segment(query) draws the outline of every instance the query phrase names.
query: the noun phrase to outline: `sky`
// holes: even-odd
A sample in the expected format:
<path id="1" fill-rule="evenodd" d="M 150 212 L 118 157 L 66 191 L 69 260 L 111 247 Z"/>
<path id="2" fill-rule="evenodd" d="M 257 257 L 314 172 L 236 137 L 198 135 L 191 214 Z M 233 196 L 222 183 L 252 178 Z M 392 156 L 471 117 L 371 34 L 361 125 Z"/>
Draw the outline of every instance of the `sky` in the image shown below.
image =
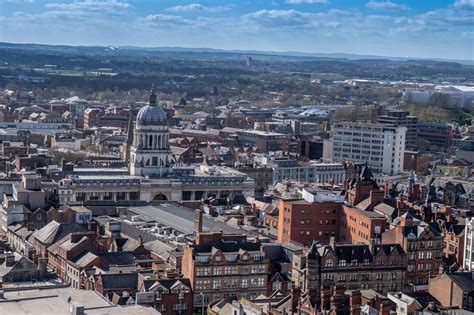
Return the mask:
<path id="1" fill-rule="evenodd" d="M 413 57 L 474 60 L 474 0 L 237 0 L 233 1 L 201 0 L 182 1 L 160 0 L 0 0 L 0 42 L 78 45 L 210 48 L 271 51 L 291 51 L 325 53 L 346 53 L 400 57 Z"/>

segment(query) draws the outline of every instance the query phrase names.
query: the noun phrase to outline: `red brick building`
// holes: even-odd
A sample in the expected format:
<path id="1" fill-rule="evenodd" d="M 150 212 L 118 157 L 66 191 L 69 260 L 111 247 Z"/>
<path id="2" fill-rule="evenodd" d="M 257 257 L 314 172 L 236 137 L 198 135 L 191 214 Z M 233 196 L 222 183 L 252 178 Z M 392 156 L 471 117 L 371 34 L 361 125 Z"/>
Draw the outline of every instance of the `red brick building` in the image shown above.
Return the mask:
<path id="1" fill-rule="evenodd" d="M 369 243 L 369 241 L 376 238 L 380 238 L 382 232 L 384 232 L 386 220 L 384 216 L 372 211 L 364 211 L 359 209 L 359 208 L 346 205 L 343 205 L 342 208 L 340 220 L 340 227 L 338 237 L 339 242 L 362 243 Z"/>
<path id="2" fill-rule="evenodd" d="M 444 246 L 443 236 L 438 229 L 437 223 L 427 223 L 415 218 L 408 212 L 396 220 L 392 229 L 385 231 L 382 235 L 382 241 L 384 244 L 391 243 L 397 243 L 402 246 L 407 255 L 407 261 L 406 283 L 415 285 L 417 290 L 426 290 L 429 282 L 429 278 L 435 276 L 439 273 L 439 268 L 442 263 Z"/>
<path id="3" fill-rule="evenodd" d="M 298 200 L 280 200 L 278 227 L 278 241 L 281 242 L 295 241 L 305 245 L 310 245 L 315 240 L 329 244 L 330 237 L 338 235 L 339 223 L 339 217 L 341 209 L 341 203 L 337 202 L 317 202 L 311 203 L 303 199 Z"/>

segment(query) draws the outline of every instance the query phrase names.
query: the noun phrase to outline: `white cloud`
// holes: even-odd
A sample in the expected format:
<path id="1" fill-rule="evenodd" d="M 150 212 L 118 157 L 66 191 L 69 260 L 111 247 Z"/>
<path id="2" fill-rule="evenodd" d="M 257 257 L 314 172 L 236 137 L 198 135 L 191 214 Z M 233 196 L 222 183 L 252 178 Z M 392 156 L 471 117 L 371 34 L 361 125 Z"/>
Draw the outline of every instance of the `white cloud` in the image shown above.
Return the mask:
<path id="1" fill-rule="evenodd" d="M 289 4 L 325 4 L 329 2 L 328 0 L 286 0 L 285 2 Z"/>
<path id="2" fill-rule="evenodd" d="M 3 3 L 32 3 L 35 1 L 33 0 L 0 0 L 0 4 Z"/>
<path id="3" fill-rule="evenodd" d="M 167 8 L 166 11 L 177 12 L 213 12 L 224 11 L 230 9 L 230 7 L 228 6 L 220 6 L 210 7 L 197 3 L 192 3 L 188 5 L 180 5 Z"/>
<path id="4" fill-rule="evenodd" d="M 192 23 L 191 22 L 191 21 L 183 17 L 174 15 L 156 14 L 152 15 L 150 15 L 146 16 L 144 20 L 150 24 L 154 25 L 161 24 L 185 25 Z"/>
<path id="5" fill-rule="evenodd" d="M 366 3 L 366 6 L 371 9 L 378 10 L 386 10 L 401 11 L 405 11 L 409 9 L 407 6 L 400 4 L 394 3 L 390 1 L 379 2 L 375 1 L 370 1 Z"/>
<path id="6" fill-rule="evenodd" d="M 456 0 L 453 7 L 463 9 L 474 10 L 474 0 Z"/>
<path id="7" fill-rule="evenodd" d="M 254 30 L 258 30 L 258 26 L 266 27 L 270 29 L 283 28 L 296 28 L 301 31 L 324 28 L 334 28 L 338 27 L 342 24 L 335 20 L 335 16 L 339 14 L 345 13 L 345 11 L 339 10 L 333 11 L 329 11 L 326 13 L 314 13 L 304 12 L 292 9 L 288 10 L 262 10 L 247 14 L 246 14 L 241 17 L 245 25 L 254 25 Z"/>
<path id="8" fill-rule="evenodd" d="M 86 1 L 81 1 L 70 3 L 50 3 L 46 4 L 46 8 L 50 9 L 65 10 L 77 10 L 98 11 L 105 10 L 109 11 L 110 10 L 121 10 L 129 8 L 130 4 L 125 2 L 121 2 L 114 0 L 99 1 L 91 0 L 84 0 Z"/>
<path id="9" fill-rule="evenodd" d="M 307 24 L 311 20 L 312 14 L 295 10 L 294 9 L 288 10 L 267 10 L 262 10 L 247 14 L 243 16 L 244 19 L 253 22 L 264 25 L 281 25 L 298 25 Z"/>

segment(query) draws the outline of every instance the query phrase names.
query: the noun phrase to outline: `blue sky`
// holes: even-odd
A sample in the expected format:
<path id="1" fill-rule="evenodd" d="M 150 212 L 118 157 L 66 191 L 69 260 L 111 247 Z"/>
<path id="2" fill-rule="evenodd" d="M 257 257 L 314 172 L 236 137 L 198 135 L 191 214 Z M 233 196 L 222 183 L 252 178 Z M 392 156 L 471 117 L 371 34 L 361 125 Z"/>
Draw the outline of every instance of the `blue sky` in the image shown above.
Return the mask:
<path id="1" fill-rule="evenodd" d="M 335 52 L 394 56 L 458 59 L 474 59 L 474 0 L 255 0 L 225 1 L 202 0 L 182 1 L 157 0 L 0 0 L 0 41 L 13 42 L 82 45 L 113 45 L 203 47 L 229 49 L 244 49 L 274 51 L 292 51 L 331 53 Z"/>

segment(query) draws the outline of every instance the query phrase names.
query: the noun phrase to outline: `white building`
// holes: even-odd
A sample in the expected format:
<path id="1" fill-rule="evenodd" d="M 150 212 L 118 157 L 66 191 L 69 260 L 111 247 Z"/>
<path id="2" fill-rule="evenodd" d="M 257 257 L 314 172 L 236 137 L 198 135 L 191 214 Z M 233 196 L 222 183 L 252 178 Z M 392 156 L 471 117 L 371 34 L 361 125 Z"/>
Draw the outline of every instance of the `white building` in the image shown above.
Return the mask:
<path id="1" fill-rule="evenodd" d="M 405 139 L 407 128 L 402 126 L 394 126 L 378 124 L 366 124 L 346 122 L 335 123 L 333 130 L 333 146 L 332 161 L 346 161 L 358 163 L 368 163 L 371 169 L 375 173 L 383 173 L 391 175 L 398 174 L 403 171 L 405 144 Z"/>
<path id="2" fill-rule="evenodd" d="M 474 218 L 469 218 L 471 219 L 466 219 L 465 236 L 464 253 L 464 257 L 463 268 L 467 271 L 474 271 L 474 242 L 473 244 L 474 236 Z"/>
<path id="3" fill-rule="evenodd" d="M 273 169 L 273 176 L 272 180 L 273 184 L 287 180 L 292 181 L 296 181 L 320 183 L 325 183 L 342 184 L 345 179 L 346 169 L 344 164 L 340 163 L 322 163 L 315 161 L 311 161 L 302 163 L 285 156 L 281 157 L 273 157 L 265 156 L 261 158 L 261 163 Z"/>
<path id="4" fill-rule="evenodd" d="M 136 176 L 158 176 L 162 177 L 166 175 L 170 172 L 170 168 L 173 163 L 172 152 L 169 145 L 169 133 L 167 123 L 167 115 L 161 106 L 157 105 L 155 92 L 151 92 L 149 104 L 141 108 L 137 116 L 135 131 L 133 137 L 133 142 L 130 151 L 130 174 Z"/>
<path id="5" fill-rule="evenodd" d="M 180 202 L 185 201 L 194 201 L 212 197 L 223 200 L 234 195 L 254 196 L 255 181 L 243 173 L 228 167 L 203 165 L 197 166 L 184 166 L 176 164 L 169 146 L 169 133 L 166 114 L 162 108 L 156 102 L 156 94 L 152 91 L 149 104 L 141 108 L 137 116 L 136 125 L 130 150 L 130 174 L 116 174 L 99 170 L 93 174 L 73 174 L 59 181 L 58 195 L 60 204 L 73 202 L 98 201 L 157 201 L 168 200 Z"/>

